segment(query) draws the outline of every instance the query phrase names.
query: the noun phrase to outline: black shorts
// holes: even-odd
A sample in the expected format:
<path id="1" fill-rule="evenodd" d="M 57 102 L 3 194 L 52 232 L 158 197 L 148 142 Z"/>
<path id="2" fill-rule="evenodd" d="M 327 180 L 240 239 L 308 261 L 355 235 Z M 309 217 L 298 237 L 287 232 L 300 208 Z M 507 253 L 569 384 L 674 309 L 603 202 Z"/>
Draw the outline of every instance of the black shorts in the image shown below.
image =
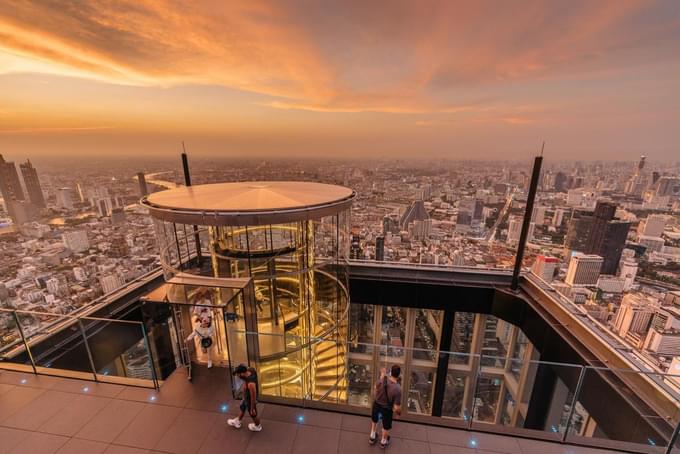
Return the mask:
<path id="1" fill-rule="evenodd" d="M 382 420 L 382 426 L 384 430 L 389 430 L 392 428 L 393 412 L 393 408 L 386 408 L 381 406 L 374 402 L 372 408 L 372 414 L 371 418 L 373 423 L 377 423 L 378 421 Z"/>
<path id="2" fill-rule="evenodd" d="M 247 402 L 244 400 L 243 400 L 240 405 L 240 410 L 244 413 L 248 413 L 249 415 L 249 402 Z M 254 417 L 257 416 L 257 403 L 255 403 L 254 407 L 255 413 Z"/>

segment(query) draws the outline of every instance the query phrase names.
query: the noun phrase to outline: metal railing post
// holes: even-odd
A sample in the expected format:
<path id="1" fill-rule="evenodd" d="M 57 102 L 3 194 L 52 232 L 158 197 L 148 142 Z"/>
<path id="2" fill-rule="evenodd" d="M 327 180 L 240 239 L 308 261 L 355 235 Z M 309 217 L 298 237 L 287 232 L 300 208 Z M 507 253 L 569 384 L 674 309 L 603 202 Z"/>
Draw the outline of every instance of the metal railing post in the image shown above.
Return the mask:
<path id="1" fill-rule="evenodd" d="M 28 356 L 33 370 L 33 373 L 37 375 L 37 371 L 34 359 L 31 351 L 29 347 L 25 336 L 16 310 L 12 311 L 18 331 L 19 331 L 22 341 L 23 342 Z"/>
<path id="2" fill-rule="evenodd" d="M 571 406 L 565 428 L 564 433 L 561 440 L 562 443 L 565 443 L 570 429 L 575 409 L 585 376 L 587 368 L 585 366 L 581 366 L 581 370 L 574 393 L 574 396 L 572 400 Z"/>
<path id="3" fill-rule="evenodd" d="M 678 436 L 680 432 L 680 421 L 676 426 L 674 431 L 671 437 L 668 445 L 665 451 L 665 454 L 670 454 L 673 452 L 674 446 L 678 438 Z"/>
<path id="4" fill-rule="evenodd" d="M 82 334 L 85 347 L 87 352 L 88 358 L 93 375 L 94 381 L 98 383 L 98 376 L 97 378 L 96 368 L 94 364 L 93 357 L 90 348 L 85 329 L 80 318 L 78 318 L 77 323 Z"/>
<path id="5" fill-rule="evenodd" d="M 151 368 L 152 380 L 154 385 L 154 389 L 159 390 L 159 386 L 153 356 L 152 350 L 151 350 L 145 325 L 142 321 L 141 324 L 145 347 L 148 353 L 150 368 Z"/>

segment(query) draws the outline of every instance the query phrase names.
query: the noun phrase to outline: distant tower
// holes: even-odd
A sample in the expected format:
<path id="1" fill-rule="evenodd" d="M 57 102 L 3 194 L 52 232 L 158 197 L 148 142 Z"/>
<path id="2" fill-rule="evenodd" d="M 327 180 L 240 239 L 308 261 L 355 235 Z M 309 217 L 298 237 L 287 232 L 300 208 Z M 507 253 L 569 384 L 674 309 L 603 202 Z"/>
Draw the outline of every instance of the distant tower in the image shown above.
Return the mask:
<path id="1" fill-rule="evenodd" d="M 637 173 L 638 175 L 641 174 L 645 166 L 646 158 L 646 156 L 645 155 L 641 155 L 638 164 L 637 169 Z"/>
<path id="2" fill-rule="evenodd" d="M 31 203 L 39 207 L 44 208 L 46 205 L 44 197 L 38 176 L 37 171 L 33 166 L 29 159 L 24 163 L 20 164 L 21 173 L 22 173 L 28 196 Z"/>
<path id="3" fill-rule="evenodd" d="M 383 236 L 377 236 L 376 239 L 376 247 L 375 260 L 378 261 L 384 261 L 384 255 L 385 237 Z"/>
<path id="4" fill-rule="evenodd" d="M 0 194 L 2 195 L 6 209 L 10 215 L 13 215 L 13 201 L 24 201 L 24 195 L 16 168 L 13 162 L 6 162 L 0 153 Z"/>
<path id="5" fill-rule="evenodd" d="M 73 209 L 73 189 L 67 187 L 63 188 L 59 188 L 56 194 L 56 199 L 57 207 L 63 209 Z"/>
<path id="6" fill-rule="evenodd" d="M 144 197 L 144 196 L 148 195 L 148 189 L 147 184 L 145 179 L 145 175 L 143 172 L 139 172 L 137 175 L 139 186 L 140 197 Z"/>

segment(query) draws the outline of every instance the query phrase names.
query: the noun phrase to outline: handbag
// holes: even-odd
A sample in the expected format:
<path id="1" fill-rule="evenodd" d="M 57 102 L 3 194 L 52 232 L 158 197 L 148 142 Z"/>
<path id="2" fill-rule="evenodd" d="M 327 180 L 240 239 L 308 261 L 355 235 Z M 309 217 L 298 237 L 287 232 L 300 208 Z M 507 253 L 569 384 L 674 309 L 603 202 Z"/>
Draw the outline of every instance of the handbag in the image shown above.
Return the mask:
<path id="1" fill-rule="evenodd" d="M 202 338 L 201 339 L 201 344 L 202 348 L 206 349 L 210 347 L 211 347 L 213 342 L 211 337 L 204 337 Z"/>

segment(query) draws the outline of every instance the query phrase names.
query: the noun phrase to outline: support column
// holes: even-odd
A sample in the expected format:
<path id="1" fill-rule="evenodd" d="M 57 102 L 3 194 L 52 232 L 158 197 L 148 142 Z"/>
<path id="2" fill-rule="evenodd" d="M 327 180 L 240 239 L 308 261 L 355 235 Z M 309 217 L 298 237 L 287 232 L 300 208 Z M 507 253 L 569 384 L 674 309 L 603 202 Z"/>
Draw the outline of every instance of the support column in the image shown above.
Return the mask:
<path id="1" fill-rule="evenodd" d="M 455 312 L 451 310 L 446 310 L 443 317 L 439 348 L 439 354 L 433 392 L 433 397 L 432 416 L 441 416 L 448 372 L 449 356 L 448 352 L 450 351 L 454 320 L 455 318 Z"/>
<path id="2" fill-rule="evenodd" d="M 528 235 L 537 188 L 540 176 L 544 143 L 543 145 L 540 156 L 535 157 L 525 212 L 514 267 L 511 288 L 513 291 L 517 290 L 519 281 L 519 275 L 522 267 L 523 257 Z"/>

